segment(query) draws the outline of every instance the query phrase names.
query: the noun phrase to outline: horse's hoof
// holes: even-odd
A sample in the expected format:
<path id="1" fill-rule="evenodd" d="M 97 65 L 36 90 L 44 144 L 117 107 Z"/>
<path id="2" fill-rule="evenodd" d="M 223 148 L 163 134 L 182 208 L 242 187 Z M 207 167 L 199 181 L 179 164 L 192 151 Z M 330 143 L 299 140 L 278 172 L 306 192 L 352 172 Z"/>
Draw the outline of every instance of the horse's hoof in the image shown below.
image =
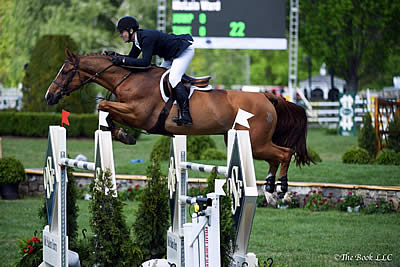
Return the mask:
<path id="1" fill-rule="evenodd" d="M 265 191 L 270 193 L 272 194 L 275 190 L 275 176 L 268 176 L 266 180 Z"/>
<path id="2" fill-rule="evenodd" d="M 117 135 L 115 136 L 117 140 L 125 144 L 130 145 L 135 145 L 136 143 L 136 139 L 125 131 L 125 130 L 120 128 L 118 131 Z"/>

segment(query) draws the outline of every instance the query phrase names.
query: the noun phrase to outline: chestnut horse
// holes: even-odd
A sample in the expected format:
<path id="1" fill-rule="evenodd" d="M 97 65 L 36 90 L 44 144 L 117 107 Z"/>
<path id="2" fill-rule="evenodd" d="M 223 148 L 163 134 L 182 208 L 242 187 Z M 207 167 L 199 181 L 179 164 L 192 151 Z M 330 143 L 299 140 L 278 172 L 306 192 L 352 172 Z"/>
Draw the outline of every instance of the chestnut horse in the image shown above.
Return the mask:
<path id="1" fill-rule="evenodd" d="M 160 79 L 165 69 L 154 66 L 142 71 L 134 71 L 118 66 L 112 65 L 110 56 L 100 55 L 76 56 L 66 48 L 66 55 L 67 59 L 54 80 L 49 87 L 45 97 L 48 105 L 54 105 L 64 96 L 90 82 L 94 82 L 102 86 L 114 94 L 116 101 L 103 101 L 99 104 L 98 109 L 109 113 L 112 119 L 127 126 L 165 135 L 209 135 L 216 134 L 225 135 L 232 126 L 239 108 L 255 115 L 249 119 L 249 131 L 254 159 L 266 160 L 270 166 L 268 174 L 266 190 L 272 193 L 275 186 L 275 176 L 281 163 L 279 177 L 282 191 L 287 192 L 287 174 L 292 155 L 294 154 L 297 166 L 308 164 L 312 161 L 307 152 L 306 142 L 307 128 L 307 118 L 304 108 L 268 93 L 258 93 L 227 90 L 195 91 L 190 99 L 190 110 L 194 124 L 190 127 L 176 125 L 172 118 L 177 116 L 177 108 L 174 104 L 166 118 L 164 131 L 154 131 L 154 127 L 165 105 L 160 92 Z M 235 129 L 248 129 L 236 124 Z"/>

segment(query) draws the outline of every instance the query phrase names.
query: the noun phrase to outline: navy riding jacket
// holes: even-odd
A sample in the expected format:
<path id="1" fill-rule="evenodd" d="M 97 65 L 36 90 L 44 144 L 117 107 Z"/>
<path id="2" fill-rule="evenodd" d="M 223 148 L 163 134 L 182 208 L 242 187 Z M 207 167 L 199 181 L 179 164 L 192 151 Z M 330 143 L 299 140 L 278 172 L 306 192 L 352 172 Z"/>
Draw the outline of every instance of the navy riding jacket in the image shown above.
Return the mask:
<path id="1" fill-rule="evenodd" d="M 131 50 L 129 54 L 125 59 L 125 63 L 122 65 L 130 66 L 134 66 L 143 67 L 151 65 L 152 56 L 157 55 L 167 60 L 171 60 L 180 56 L 183 51 L 192 44 L 193 38 L 188 34 L 181 35 L 169 34 L 154 30 L 149 30 L 139 29 L 136 34 L 140 49 L 135 45 L 135 41 L 133 41 L 133 45 Z M 138 57 L 142 52 L 142 58 L 139 59 Z"/>

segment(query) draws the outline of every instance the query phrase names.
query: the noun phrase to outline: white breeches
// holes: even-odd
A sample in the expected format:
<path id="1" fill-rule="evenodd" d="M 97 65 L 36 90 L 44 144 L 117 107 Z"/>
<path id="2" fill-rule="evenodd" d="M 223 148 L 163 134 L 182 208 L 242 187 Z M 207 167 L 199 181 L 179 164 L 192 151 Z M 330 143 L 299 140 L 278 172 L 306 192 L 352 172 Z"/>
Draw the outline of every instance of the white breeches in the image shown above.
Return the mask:
<path id="1" fill-rule="evenodd" d="M 173 88 L 175 88 L 177 84 L 181 81 L 182 77 L 185 73 L 188 68 L 193 57 L 195 52 L 193 45 L 192 45 L 185 49 L 179 57 L 172 60 L 167 60 L 169 61 L 164 60 L 161 66 L 165 68 L 170 69 L 169 80 L 170 83 Z"/>

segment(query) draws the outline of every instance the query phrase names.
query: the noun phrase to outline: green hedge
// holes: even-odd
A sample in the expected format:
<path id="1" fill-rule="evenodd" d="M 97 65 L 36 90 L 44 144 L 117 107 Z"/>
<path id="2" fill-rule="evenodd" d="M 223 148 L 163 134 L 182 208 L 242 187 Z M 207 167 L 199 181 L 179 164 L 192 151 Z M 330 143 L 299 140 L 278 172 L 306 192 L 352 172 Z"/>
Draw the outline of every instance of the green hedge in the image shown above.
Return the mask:
<path id="1" fill-rule="evenodd" d="M 342 162 L 346 164 L 368 164 L 370 161 L 370 157 L 368 152 L 366 149 L 358 147 L 352 147 L 342 155 Z"/>
<path id="2" fill-rule="evenodd" d="M 0 112 L 0 135 L 6 135 L 30 137 L 48 137 L 48 127 L 51 125 L 61 125 L 61 114 L 38 112 Z M 84 137 L 93 138 L 95 132 L 98 128 L 98 115 L 94 113 L 92 114 L 71 114 L 68 118 L 70 126 L 64 125 L 67 129 L 67 133 L 68 137 Z M 129 128 L 129 132 L 138 138 L 141 132 Z M 117 124 L 120 128 L 122 126 Z"/>

